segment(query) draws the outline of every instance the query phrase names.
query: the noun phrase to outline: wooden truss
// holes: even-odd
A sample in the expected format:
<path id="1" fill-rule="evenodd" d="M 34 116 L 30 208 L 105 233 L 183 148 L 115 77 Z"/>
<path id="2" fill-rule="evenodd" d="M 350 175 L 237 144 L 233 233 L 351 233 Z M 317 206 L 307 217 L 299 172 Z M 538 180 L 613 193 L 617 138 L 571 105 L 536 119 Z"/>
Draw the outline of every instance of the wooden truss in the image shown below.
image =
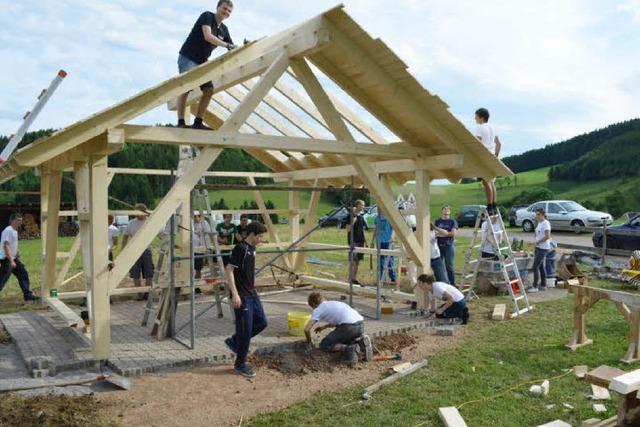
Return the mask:
<path id="1" fill-rule="evenodd" d="M 132 265 L 177 210 L 185 210 L 191 190 L 202 176 L 244 176 L 249 186 L 255 186 L 255 177 L 268 177 L 294 185 L 346 185 L 354 178 L 358 185 L 365 185 L 389 218 L 408 256 L 425 272 L 429 268 L 429 184 L 432 179 L 445 178 L 456 181 L 465 176 L 501 177 L 512 173 L 466 130 L 439 98 L 429 93 L 408 73 L 406 65 L 379 39 L 373 39 L 338 6 L 295 27 L 230 52 L 27 146 L 0 167 L 0 184 L 35 166 L 40 170 L 43 238 L 42 293 L 46 297 L 50 288 L 61 285 L 77 252 L 82 253 L 84 274 L 91 306 L 91 334 L 95 358 L 107 359 L 110 349 L 110 319 L 109 296 L 123 292 L 118 287 Z M 201 149 L 191 167 L 170 189 L 117 258 L 113 270 L 107 270 L 106 228 L 108 184 L 115 173 L 169 174 L 163 171 L 106 168 L 108 155 L 120 151 L 126 143 L 194 145 Z M 192 111 L 200 94 L 198 86 L 212 80 L 216 93 L 204 119 L 214 132 L 162 127 L 134 126 L 125 123 L 166 102 L 171 109 L 177 96 L 191 90 L 189 101 Z M 60 270 L 56 266 L 61 178 L 63 170 L 74 172 L 80 232 Z M 273 170 L 269 173 L 219 172 L 208 170 L 224 148 L 241 148 Z M 402 182 L 416 180 L 418 199 L 418 229 L 414 235 L 396 208 L 389 181 Z M 398 137 L 393 144 L 323 87 L 317 69 Z M 287 211 L 291 226 L 289 240 L 294 241 L 301 236 L 301 207 L 297 193 L 291 192 Z M 275 245 L 283 248 L 287 243 L 279 242 L 258 189 L 253 194 Z M 307 210 L 307 227 L 314 221 L 320 193 L 314 192 Z M 304 254 L 288 255 L 286 265 L 299 271 L 304 266 Z M 285 79 L 297 81 L 305 92 L 296 91 Z M 417 295 L 418 306 L 424 304 L 424 296 Z"/>

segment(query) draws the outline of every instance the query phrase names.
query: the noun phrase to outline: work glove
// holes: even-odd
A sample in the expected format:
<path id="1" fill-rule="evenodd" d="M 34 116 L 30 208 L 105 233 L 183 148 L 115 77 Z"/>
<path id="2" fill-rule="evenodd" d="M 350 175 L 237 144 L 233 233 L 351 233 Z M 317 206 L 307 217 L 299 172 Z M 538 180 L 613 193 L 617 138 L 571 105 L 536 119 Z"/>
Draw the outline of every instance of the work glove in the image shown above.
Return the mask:
<path id="1" fill-rule="evenodd" d="M 232 43 L 228 43 L 227 48 L 230 51 L 237 48 L 237 46 L 236 45 Z"/>

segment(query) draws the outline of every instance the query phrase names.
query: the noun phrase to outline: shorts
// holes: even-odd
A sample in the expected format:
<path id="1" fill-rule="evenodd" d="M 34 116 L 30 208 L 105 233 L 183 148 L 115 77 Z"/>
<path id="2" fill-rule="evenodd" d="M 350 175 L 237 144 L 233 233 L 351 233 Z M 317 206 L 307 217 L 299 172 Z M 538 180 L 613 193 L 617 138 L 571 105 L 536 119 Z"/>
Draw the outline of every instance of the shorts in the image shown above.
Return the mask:
<path id="1" fill-rule="evenodd" d="M 364 259 L 364 255 L 363 253 L 355 252 L 351 253 L 351 261 L 361 261 Z M 355 243 L 354 248 L 364 247 L 364 243 Z"/>
<path id="2" fill-rule="evenodd" d="M 179 53 L 178 62 L 178 68 L 180 74 L 184 73 L 200 65 L 192 60 L 180 54 Z M 213 82 L 209 81 L 199 86 L 202 89 L 213 88 Z"/>
<path id="3" fill-rule="evenodd" d="M 319 346 L 321 350 L 329 352 L 338 344 L 343 344 L 347 345 L 352 343 L 353 341 L 364 333 L 364 325 L 362 321 L 351 324 L 343 324 L 339 325 L 322 340 Z"/>
<path id="4" fill-rule="evenodd" d="M 203 270 L 202 269 L 204 265 L 204 258 L 197 258 L 204 256 L 204 254 L 200 253 L 195 253 L 194 256 L 196 257 L 194 260 L 194 269 L 197 271 Z"/>
<path id="5" fill-rule="evenodd" d="M 152 254 L 150 249 L 146 249 L 139 258 L 134 264 L 130 270 L 130 278 L 135 279 L 140 279 L 141 276 L 146 279 L 150 279 L 153 278 L 154 272 L 154 267 L 152 258 Z"/>

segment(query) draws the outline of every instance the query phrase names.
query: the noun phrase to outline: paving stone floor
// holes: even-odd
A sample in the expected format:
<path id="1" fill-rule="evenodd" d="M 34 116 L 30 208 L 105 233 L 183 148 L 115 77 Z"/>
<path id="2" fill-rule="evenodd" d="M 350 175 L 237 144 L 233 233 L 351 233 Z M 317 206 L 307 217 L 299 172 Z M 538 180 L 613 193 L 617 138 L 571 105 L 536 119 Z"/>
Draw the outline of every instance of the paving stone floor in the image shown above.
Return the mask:
<path id="1" fill-rule="evenodd" d="M 158 340 L 150 335 L 152 320 L 146 328 L 140 326 L 144 308 L 144 302 L 126 301 L 111 305 L 111 327 L 112 341 L 111 356 L 107 362 L 116 373 L 128 376 L 173 367 L 232 363 L 233 355 L 224 344 L 224 339 L 233 333 L 232 318 L 228 306 L 223 304 L 224 319 L 218 318 L 216 309 L 211 309 L 196 321 L 195 349 L 191 350 L 174 339 Z M 53 368 L 53 373 L 95 366 L 89 342 L 77 332 L 67 327 L 55 312 L 41 312 L 25 312 L 0 316 L 0 320 L 11 335 L 25 363 L 29 366 L 33 363 L 33 358 L 40 359 L 45 358 Z M 309 311 L 307 306 L 267 302 L 263 304 L 268 320 L 268 328 L 252 340 L 251 351 L 266 352 L 289 350 L 303 345 L 303 338 L 290 336 L 288 332 L 287 313 L 291 311 Z M 380 321 L 365 317 L 365 331 L 374 337 L 405 331 L 434 327 L 434 321 L 412 316 L 407 305 L 396 304 L 396 314 L 384 315 Z M 263 300 L 276 301 L 295 301 L 306 302 L 309 291 L 301 291 L 265 296 Z M 375 299 L 354 296 L 354 305 L 364 316 L 375 314 Z M 190 303 L 182 300 L 179 304 L 176 325 L 180 326 L 189 320 Z M 195 308 L 196 313 L 208 306 L 213 296 L 200 296 Z M 190 333 L 188 327 L 176 335 L 184 343 L 190 343 Z M 323 292 L 328 299 L 339 299 L 340 293 Z M 69 306 L 79 312 L 80 308 L 76 306 Z"/>

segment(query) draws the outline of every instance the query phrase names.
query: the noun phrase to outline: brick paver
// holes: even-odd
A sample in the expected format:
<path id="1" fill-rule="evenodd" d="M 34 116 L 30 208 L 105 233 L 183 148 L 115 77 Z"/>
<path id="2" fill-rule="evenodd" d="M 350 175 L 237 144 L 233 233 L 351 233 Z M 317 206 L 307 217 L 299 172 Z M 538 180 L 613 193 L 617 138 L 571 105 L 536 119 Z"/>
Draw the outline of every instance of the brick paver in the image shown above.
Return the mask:
<path id="1" fill-rule="evenodd" d="M 223 319 L 218 318 L 216 308 L 211 309 L 196 321 L 195 349 L 191 350 L 172 338 L 160 341 L 150 335 L 152 318 L 144 329 L 140 324 L 144 310 L 144 303 L 129 301 L 111 305 L 111 320 L 112 348 L 108 363 L 114 371 L 127 376 L 174 367 L 232 363 L 234 355 L 224 345 L 224 339 L 232 334 L 234 329 L 228 306 L 223 305 Z M 27 366 L 35 365 L 33 358 L 46 358 L 54 373 L 62 371 L 89 367 L 95 365 L 91 352 L 90 343 L 76 332 L 72 330 L 52 312 L 24 312 L 0 316 L 0 320 L 16 342 L 17 347 Z M 293 311 L 309 311 L 307 306 L 278 303 L 264 303 L 269 325 L 266 330 L 252 340 L 251 351 L 264 352 L 284 351 L 304 346 L 302 337 L 289 336 L 286 313 Z M 365 329 L 370 336 L 384 336 L 389 334 L 433 327 L 434 321 L 412 316 L 406 305 L 396 304 L 396 314 L 384 315 L 380 321 L 366 318 Z M 270 300 L 306 301 L 309 291 L 297 291 L 262 298 Z M 363 297 L 354 297 L 354 304 L 361 313 L 372 315 L 375 311 L 375 300 Z M 176 325 L 181 327 L 189 318 L 190 302 L 179 302 Z M 187 344 L 191 341 L 188 326 L 175 337 Z M 205 296 L 197 300 L 195 311 L 200 312 L 206 305 L 211 296 Z M 328 299 L 339 299 L 340 293 L 323 292 Z"/>

